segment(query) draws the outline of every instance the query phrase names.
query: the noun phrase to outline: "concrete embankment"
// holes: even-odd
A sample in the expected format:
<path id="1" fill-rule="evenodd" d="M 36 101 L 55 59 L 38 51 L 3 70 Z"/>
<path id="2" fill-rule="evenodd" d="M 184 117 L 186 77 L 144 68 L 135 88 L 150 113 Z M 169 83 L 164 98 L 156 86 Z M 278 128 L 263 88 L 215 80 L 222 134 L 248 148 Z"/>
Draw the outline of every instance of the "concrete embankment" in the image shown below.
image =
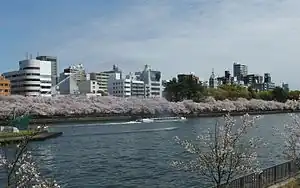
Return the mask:
<path id="1" fill-rule="evenodd" d="M 122 121 L 133 121 L 140 118 L 149 118 L 165 116 L 184 116 L 189 118 L 210 117 L 219 117 L 224 115 L 228 113 L 229 112 L 223 111 L 221 112 L 205 112 L 190 114 L 182 114 L 174 115 L 176 114 L 153 115 L 149 115 L 145 114 L 141 115 L 122 115 L 114 114 L 110 115 L 96 114 L 81 115 L 65 116 L 36 116 L 31 120 L 31 124 L 39 125 L 42 124 L 61 124 L 84 123 L 104 122 L 108 122 L 115 121 L 113 122 Z M 272 111 L 236 111 L 230 112 L 230 115 L 235 116 L 239 116 L 243 115 L 247 113 L 251 115 L 264 115 L 269 114 L 292 113 L 299 113 L 300 111 L 300 110 L 274 110 Z M 0 119 L 0 125 L 5 125 L 6 122 L 2 120 L 2 122 Z"/>

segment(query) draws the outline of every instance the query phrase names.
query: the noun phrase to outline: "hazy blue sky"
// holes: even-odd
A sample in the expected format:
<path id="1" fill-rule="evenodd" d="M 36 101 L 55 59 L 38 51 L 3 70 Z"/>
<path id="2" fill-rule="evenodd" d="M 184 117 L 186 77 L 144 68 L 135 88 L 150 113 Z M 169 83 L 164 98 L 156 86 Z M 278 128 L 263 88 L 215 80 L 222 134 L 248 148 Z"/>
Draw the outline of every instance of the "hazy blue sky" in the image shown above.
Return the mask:
<path id="1" fill-rule="evenodd" d="M 150 64 L 153 69 L 161 70 L 164 74 L 163 78 L 169 79 L 179 73 L 194 72 L 204 79 L 208 79 L 212 69 L 219 75 L 223 75 L 225 69 L 232 70 L 232 62 L 236 61 L 249 65 L 249 73 L 259 73 L 270 72 L 276 82 L 287 82 L 294 88 L 300 88 L 298 73 L 300 69 L 299 57 L 300 53 L 300 0 L 294 0 L 151 0 L 145 1 L 139 0 L 34 0 L 10 0 L 1 2 L 0 11 L 0 73 L 18 68 L 18 60 L 24 59 L 26 52 L 32 53 L 34 57 L 38 51 L 42 55 L 49 55 L 58 56 L 61 70 L 70 64 L 84 63 L 88 71 L 103 71 L 111 68 L 113 64 L 117 64 L 125 73 L 142 69 L 145 64 Z"/>

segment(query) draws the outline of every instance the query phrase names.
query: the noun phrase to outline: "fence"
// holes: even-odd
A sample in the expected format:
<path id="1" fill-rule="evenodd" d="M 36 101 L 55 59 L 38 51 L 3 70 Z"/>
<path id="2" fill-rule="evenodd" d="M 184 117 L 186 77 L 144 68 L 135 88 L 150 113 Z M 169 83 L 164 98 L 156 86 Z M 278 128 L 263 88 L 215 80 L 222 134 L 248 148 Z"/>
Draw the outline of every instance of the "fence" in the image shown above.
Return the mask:
<path id="1" fill-rule="evenodd" d="M 289 161 L 269 168 L 264 169 L 261 174 L 255 174 L 255 173 L 241 177 L 232 181 L 229 185 L 229 186 L 225 184 L 221 185 L 221 188 L 264 188 L 270 186 L 288 179 L 296 175 L 298 171 L 298 168 L 294 161 Z"/>

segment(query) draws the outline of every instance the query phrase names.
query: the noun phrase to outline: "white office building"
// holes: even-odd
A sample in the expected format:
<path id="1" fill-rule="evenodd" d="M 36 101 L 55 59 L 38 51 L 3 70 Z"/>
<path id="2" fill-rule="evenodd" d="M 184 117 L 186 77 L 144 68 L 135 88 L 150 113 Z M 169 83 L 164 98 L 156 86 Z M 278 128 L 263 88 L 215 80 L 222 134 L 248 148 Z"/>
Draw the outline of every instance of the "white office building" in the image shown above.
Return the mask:
<path id="1" fill-rule="evenodd" d="M 58 75 L 58 62 L 57 57 L 51 56 L 37 56 L 36 59 L 38 60 L 45 61 L 49 61 L 51 62 L 51 66 L 52 82 L 52 86 L 56 86 L 57 85 L 59 80 Z"/>
<path id="2" fill-rule="evenodd" d="M 33 59 L 25 59 L 27 60 L 20 61 L 19 64 L 19 69 L 18 71 L 14 71 L 3 73 L 4 76 L 11 81 L 11 92 L 12 94 L 16 94 L 28 96 L 50 95 L 51 97 L 51 89 L 52 81 L 51 74 L 52 76 L 51 69 L 51 62 L 49 61 L 45 61 Z"/>
<path id="3" fill-rule="evenodd" d="M 126 78 L 121 78 L 121 74 L 120 73 L 116 73 L 111 75 L 108 81 L 108 90 L 109 94 L 114 96 L 121 97 L 145 97 L 145 86 L 143 81 L 136 80 L 136 78 L 135 76 L 131 74 L 125 77 Z"/>
<path id="4" fill-rule="evenodd" d="M 143 71 L 141 72 L 136 72 L 135 75 L 137 76 L 137 80 L 143 81 L 145 85 L 145 93 L 146 97 L 162 97 L 163 88 L 162 85 L 161 73 L 160 71 L 152 70 L 149 65 L 145 65 L 145 67 Z"/>

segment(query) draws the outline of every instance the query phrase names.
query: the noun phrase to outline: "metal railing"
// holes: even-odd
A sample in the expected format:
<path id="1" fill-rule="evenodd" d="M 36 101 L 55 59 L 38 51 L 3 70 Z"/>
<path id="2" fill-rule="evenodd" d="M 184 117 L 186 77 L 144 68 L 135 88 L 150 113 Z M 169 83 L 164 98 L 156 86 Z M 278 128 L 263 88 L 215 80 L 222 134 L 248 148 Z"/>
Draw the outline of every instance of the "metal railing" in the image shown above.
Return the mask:
<path id="1" fill-rule="evenodd" d="M 228 185 L 225 184 L 221 185 L 221 188 L 265 188 L 267 187 L 286 180 L 294 176 L 298 173 L 299 169 L 296 164 L 296 163 L 292 161 L 288 161 L 288 162 L 283 163 L 263 170 L 262 173 L 258 174 L 252 173 L 254 174 L 247 175 L 234 180 Z"/>

